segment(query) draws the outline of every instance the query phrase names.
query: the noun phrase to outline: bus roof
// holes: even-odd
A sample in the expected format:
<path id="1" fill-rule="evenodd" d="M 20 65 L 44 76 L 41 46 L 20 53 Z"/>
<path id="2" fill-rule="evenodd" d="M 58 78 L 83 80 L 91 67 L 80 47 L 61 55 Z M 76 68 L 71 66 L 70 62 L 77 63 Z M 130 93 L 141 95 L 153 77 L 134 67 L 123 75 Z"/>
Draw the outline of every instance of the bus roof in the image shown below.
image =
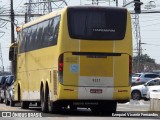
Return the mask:
<path id="1" fill-rule="evenodd" d="M 57 10 L 54 11 L 50 13 L 39 17 L 35 19 L 34 20 L 20 26 L 20 29 L 22 29 L 33 25 L 37 23 L 39 23 L 48 19 L 52 18 L 52 17 L 60 15 L 64 10 L 65 12 L 67 8 L 104 8 L 115 9 L 119 10 L 124 9 L 128 10 L 126 8 L 120 7 L 112 7 L 98 6 L 67 6 L 67 7 Z"/>

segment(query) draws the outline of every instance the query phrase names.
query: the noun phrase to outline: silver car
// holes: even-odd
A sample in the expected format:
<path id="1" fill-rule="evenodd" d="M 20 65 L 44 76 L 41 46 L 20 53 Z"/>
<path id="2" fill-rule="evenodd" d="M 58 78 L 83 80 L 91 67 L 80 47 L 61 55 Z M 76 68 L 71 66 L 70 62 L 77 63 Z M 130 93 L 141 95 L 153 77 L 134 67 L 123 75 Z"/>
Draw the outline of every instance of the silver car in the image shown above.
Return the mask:
<path id="1" fill-rule="evenodd" d="M 132 75 L 132 84 L 141 84 L 145 83 L 150 80 L 154 78 L 160 77 L 158 74 L 154 73 L 136 73 Z"/>

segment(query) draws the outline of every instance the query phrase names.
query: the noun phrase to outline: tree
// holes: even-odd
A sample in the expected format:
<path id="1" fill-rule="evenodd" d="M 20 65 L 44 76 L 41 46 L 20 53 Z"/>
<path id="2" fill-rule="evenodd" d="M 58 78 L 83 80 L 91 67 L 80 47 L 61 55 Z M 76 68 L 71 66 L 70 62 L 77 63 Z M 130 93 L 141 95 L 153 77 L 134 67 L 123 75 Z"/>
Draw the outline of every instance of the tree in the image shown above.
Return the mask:
<path id="1" fill-rule="evenodd" d="M 133 59 L 133 72 L 150 72 L 154 70 L 160 69 L 160 65 L 158 65 L 155 61 L 155 59 L 149 58 L 151 57 L 146 54 L 142 54 L 140 57 L 140 66 L 138 66 L 138 56 L 134 56 Z M 139 67 L 139 71 L 138 69 Z"/>

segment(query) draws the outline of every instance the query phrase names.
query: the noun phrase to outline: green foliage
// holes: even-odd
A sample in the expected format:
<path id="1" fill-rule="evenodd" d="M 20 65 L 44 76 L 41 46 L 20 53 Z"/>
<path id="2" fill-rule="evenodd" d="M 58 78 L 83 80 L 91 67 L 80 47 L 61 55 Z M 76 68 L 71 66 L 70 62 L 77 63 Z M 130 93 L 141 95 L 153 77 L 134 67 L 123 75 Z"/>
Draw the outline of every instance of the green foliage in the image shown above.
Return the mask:
<path id="1" fill-rule="evenodd" d="M 133 56 L 133 72 L 150 72 L 154 70 L 160 69 L 160 65 L 158 65 L 155 61 L 155 59 L 149 58 L 151 57 L 146 54 L 143 54 L 141 55 L 139 61 L 140 59 L 139 63 L 140 61 L 140 64 L 138 64 L 138 56 Z"/>

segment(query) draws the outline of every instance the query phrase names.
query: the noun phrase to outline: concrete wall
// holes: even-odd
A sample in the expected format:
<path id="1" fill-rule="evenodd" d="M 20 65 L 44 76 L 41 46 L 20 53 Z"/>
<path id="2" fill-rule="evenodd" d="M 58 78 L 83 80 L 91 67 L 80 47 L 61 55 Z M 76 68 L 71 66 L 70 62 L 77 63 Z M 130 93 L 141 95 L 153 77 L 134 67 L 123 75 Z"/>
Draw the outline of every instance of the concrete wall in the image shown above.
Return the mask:
<path id="1" fill-rule="evenodd" d="M 150 111 L 160 111 L 160 92 L 151 92 L 150 95 Z"/>

